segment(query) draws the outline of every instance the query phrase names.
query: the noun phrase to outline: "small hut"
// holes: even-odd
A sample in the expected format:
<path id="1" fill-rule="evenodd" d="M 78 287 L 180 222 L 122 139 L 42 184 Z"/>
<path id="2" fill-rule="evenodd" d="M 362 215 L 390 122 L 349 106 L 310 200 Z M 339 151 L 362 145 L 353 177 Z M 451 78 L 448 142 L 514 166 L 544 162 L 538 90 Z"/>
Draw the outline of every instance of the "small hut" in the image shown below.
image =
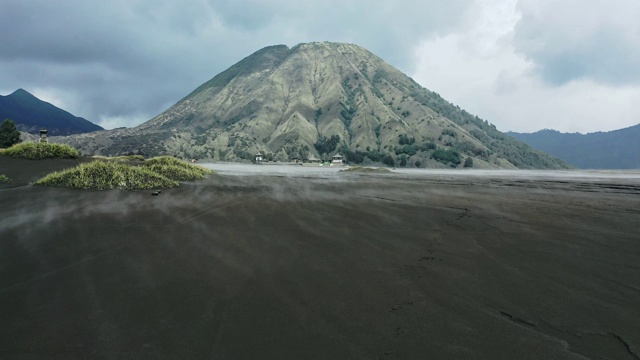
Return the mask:
<path id="1" fill-rule="evenodd" d="M 322 163 L 322 160 L 317 158 L 312 154 L 312 156 L 311 154 L 307 160 L 310 163 L 318 164 Z"/>
<path id="2" fill-rule="evenodd" d="M 259 151 L 255 156 L 255 163 L 258 164 L 262 164 L 264 155 Z"/>
<path id="3" fill-rule="evenodd" d="M 337 154 L 332 157 L 332 162 L 331 160 L 332 165 L 340 165 L 344 164 L 344 158 L 342 155 L 338 154 Z"/>
<path id="4" fill-rule="evenodd" d="M 40 130 L 39 144 L 40 143 L 48 143 L 48 140 L 47 135 L 48 131 L 44 128 Z"/>

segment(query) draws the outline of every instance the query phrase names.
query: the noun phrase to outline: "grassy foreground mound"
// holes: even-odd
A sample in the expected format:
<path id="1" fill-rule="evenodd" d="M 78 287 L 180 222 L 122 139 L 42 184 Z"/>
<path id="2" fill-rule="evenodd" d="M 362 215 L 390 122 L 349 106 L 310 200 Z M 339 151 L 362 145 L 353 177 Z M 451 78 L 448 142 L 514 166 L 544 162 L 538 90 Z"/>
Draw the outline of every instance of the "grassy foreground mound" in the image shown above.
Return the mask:
<path id="1" fill-rule="evenodd" d="M 139 166 L 133 166 L 119 162 L 111 162 L 95 161 L 88 163 L 82 164 L 70 169 L 52 173 L 35 182 L 34 185 L 53 186 L 61 186 L 82 189 L 94 189 L 103 190 L 114 189 L 137 190 L 160 188 L 169 188 L 179 186 L 178 182 L 156 173 L 149 169 Z"/>
<path id="2" fill-rule="evenodd" d="M 214 173 L 211 170 L 195 165 L 183 161 L 169 156 L 163 156 L 145 160 L 141 165 L 141 166 L 175 181 L 187 181 L 200 180 L 204 179 L 205 175 Z"/>
<path id="3" fill-rule="evenodd" d="M 5 175 L 4 174 L 0 174 L 0 183 L 10 183 L 11 181 L 11 179 Z"/>
<path id="4" fill-rule="evenodd" d="M 78 151 L 69 145 L 61 144 L 37 143 L 29 142 L 25 143 L 16 144 L 8 148 L 1 151 L 0 155 L 9 156 L 19 158 L 24 158 L 33 160 L 48 159 L 52 158 L 59 159 L 74 159 L 79 157 Z"/>

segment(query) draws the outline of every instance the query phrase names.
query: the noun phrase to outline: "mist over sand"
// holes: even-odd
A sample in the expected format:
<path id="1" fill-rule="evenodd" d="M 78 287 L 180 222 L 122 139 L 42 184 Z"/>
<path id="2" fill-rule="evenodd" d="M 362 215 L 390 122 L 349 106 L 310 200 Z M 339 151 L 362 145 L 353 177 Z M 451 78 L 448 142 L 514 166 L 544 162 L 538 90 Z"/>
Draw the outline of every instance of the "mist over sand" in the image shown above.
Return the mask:
<path id="1" fill-rule="evenodd" d="M 220 173 L 202 182 L 185 183 L 154 198 L 148 192 L 88 191 L 22 186 L 0 189 L 0 358 L 271 358 L 294 359 L 358 358 L 365 359 L 470 358 L 576 359 L 595 358 L 637 359 L 640 353 L 640 174 L 632 172 L 569 171 L 565 172 L 501 171 L 395 170 L 388 174 L 344 173 L 341 168 L 204 164 Z"/>

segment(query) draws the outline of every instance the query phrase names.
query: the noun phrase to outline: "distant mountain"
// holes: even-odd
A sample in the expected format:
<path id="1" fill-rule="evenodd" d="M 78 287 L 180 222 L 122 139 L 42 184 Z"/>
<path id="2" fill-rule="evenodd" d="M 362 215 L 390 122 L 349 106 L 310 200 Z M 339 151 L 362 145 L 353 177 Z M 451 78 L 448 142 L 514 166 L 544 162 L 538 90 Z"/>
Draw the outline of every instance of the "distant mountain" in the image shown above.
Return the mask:
<path id="1" fill-rule="evenodd" d="M 103 130 L 103 128 L 83 118 L 77 117 L 49 103 L 39 99 L 23 89 L 18 89 L 12 94 L 5 96 L 0 96 L 0 121 L 7 119 L 13 120 L 19 130 L 30 133 L 38 133 L 41 128 L 46 128 L 50 135 L 65 135 L 90 132 L 99 130 Z"/>
<path id="2" fill-rule="evenodd" d="M 301 44 L 290 49 L 285 45 L 272 46 L 259 50 L 208 81 L 166 111 L 143 124 L 134 128 L 81 135 L 61 140 L 76 146 L 86 153 L 104 154 L 141 153 L 146 155 L 169 154 L 182 157 L 224 161 L 251 160 L 259 150 L 266 158 L 284 161 L 300 157 L 326 158 L 340 152 L 352 163 L 385 163 L 403 166 L 442 167 L 446 166 L 463 167 L 465 162 L 481 168 L 568 168 L 564 162 L 536 150 L 500 132 L 492 125 L 442 99 L 438 94 L 426 89 L 364 48 L 349 44 L 322 42 Z"/>
<path id="3" fill-rule="evenodd" d="M 563 133 L 553 130 L 546 129 L 533 133 L 522 133 L 508 132 L 507 134 L 541 151 L 546 152 L 582 169 L 640 169 L 640 124 L 634 126 L 609 132 L 599 132 L 586 134 L 572 133 Z"/>

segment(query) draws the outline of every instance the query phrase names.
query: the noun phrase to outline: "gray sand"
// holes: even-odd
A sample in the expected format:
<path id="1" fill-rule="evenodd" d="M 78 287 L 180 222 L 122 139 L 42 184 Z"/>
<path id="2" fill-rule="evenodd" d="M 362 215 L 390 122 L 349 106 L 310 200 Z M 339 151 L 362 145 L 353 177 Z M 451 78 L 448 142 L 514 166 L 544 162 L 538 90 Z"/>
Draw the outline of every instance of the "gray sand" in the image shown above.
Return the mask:
<path id="1" fill-rule="evenodd" d="M 457 359 L 639 359 L 640 348 L 640 175 L 632 172 L 526 172 L 398 171 L 392 174 L 345 174 L 333 169 L 297 167 L 291 171 L 278 167 L 213 164 L 221 175 L 166 191 L 154 198 L 147 192 L 101 192 L 19 186 L 0 190 L 0 358 L 143 358 L 414 359 L 430 358 Z"/>

